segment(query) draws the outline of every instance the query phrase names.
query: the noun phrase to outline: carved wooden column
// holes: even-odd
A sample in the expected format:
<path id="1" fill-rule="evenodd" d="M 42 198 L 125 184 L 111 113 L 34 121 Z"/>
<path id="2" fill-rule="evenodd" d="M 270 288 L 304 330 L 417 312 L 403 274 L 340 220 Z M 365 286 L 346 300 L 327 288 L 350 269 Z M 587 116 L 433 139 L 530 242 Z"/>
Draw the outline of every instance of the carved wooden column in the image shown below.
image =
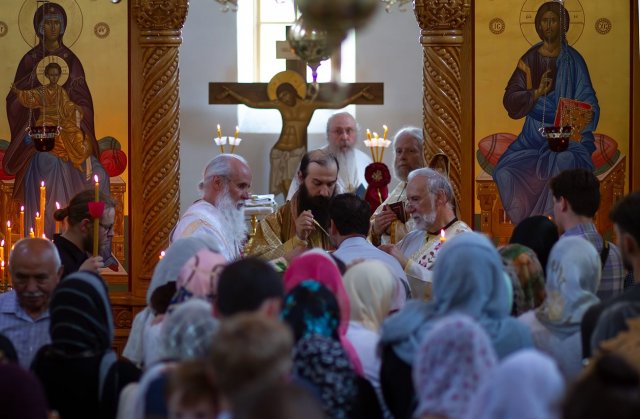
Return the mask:
<path id="1" fill-rule="evenodd" d="M 181 33 L 188 12 L 188 0 L 135 0 L 132 10 L 138 28 L 131 35 L 137 37 L 138 55 L 132 59 L 132 69 L 139 65 L 139 72 L 131 79 L 132 99 L 132 134 L 131 181 L 132 185 L 131 202 L 132 221 L 131 226 L 132 294 L 138 296 L 143 296 L 160 253 L 168 245 L 169 233 L 179 218 L 179 90 L 178 49 L 182 42 Z"/>
<path id="2" fill-rule="evenodd" d="M 420 41 L 423 47 L 423 120 L 425 136 L 425 158 L 428 163 L 434 155 L 442 152 L 448 156 L 450 164 L 449 176 L 452 183 L 462 218 L 467 222 L 471 222 L 472 206 L 472 171 L 466 148 L 463 143 L 463 110 L 466 100 L 470 101 L 471 93 L 470 88 L 465 90 L 463 84 L 463 78 L 471 76 L 471 59 L 463 61 L 464 27 L 470 12 L 470 0 L 414 0 L 414 11 L 421 30 Z"/>

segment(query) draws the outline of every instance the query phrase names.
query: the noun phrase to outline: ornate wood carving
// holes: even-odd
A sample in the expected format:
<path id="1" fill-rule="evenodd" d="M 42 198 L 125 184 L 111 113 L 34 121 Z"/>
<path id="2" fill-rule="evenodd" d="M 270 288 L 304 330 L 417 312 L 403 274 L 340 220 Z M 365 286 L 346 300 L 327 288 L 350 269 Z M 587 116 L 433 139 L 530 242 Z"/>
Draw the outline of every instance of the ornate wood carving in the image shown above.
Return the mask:
<path id="1" fill-rule="evenodd" d="M 139 123 L 139 138 L 132 131 L 132 148 L 138 160 L 131 162 L 132 193 L 135 197 L 132 201 L 132 259 L 134 263 L 134 280 L 148 281 L 157 262 L 160 251 L 167 246 L 169 234 L 179 217 L 179 92 L 178 49 L 181 43 L 181 32 L 188 10 L 188 0 L 136 0 L 132 9 L 139 30 L 138 43 L 140 50 L 140 66 L 141 74 L 138 78 L 142 89 L 138 92 L 141 112 Z M 142 296 L 144 285 L 132 287 L 134 294 Z M 137 87 L 132 79 L 132 88 Z"/>
<path id="2" fill-rule="evenodd" d="M 459 205 L 469 201 L 470 195 L 461 192 L 471 188 L 463 188 L 464 179 L 471 176 L 471 170 L 463 166 L 467 159 L 463 155 L 465 149 L 463 139 L 463 113 L 465 94 L 462 81 L 465 73 L 461 67 L 463 51 L 464 27 L 470 12 L 470 0 L 415 0 L 414 11 L 421 30 L 420 41 L 423 47 L 423 117 L 424 131 L 427 139 L 424 151 L 426 161 L 430 161 L 436 153 L 445 153 L 451 162 L 449 175 Z M 470 211 L 463 211 L 466 221 L 470 221 Z"/>

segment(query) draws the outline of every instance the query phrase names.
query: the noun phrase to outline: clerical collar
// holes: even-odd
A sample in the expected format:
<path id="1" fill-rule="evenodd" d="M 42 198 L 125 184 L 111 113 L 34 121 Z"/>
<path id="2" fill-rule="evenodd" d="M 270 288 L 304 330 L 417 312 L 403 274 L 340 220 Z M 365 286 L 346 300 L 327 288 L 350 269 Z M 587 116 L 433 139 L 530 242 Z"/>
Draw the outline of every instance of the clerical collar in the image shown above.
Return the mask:
<path id="1" fill-rule="evenodd" d="M 442 228 L 442 230 L 446 230 L 450 227 L 456 222 L 458 221 L 457 217 L 454 217 L 449 223 Z M 430 235 L 439 235 L 440 233 L 440 231 L 433 232 L 429 231 L 427 231 L 427 234 Z"/>

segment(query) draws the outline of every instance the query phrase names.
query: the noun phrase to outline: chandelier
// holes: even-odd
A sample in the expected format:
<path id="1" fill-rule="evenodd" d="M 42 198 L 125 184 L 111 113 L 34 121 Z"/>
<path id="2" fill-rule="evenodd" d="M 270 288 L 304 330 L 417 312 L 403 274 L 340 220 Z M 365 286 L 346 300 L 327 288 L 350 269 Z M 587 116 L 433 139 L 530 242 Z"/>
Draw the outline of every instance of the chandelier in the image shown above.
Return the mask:
<path id="1" fill-rule="evenodd" d="M 380 0 L 385 6 L 384 5 L 386 13 L 390 13 L 392 7 L 397 4 L 398 6 L 398 10 L 403 12 L 408 10 L 405 6 L 409 3 L 413 3 L 413 0 Z"/>

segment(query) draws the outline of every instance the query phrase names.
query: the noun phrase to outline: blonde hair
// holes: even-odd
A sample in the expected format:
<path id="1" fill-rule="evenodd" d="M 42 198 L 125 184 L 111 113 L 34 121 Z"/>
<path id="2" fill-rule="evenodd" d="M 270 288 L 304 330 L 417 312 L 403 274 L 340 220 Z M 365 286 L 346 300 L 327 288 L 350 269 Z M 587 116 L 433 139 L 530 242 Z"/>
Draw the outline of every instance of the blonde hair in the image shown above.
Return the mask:
<path id="1" fill-rule="evenodd" d="M 370 260 L 359 263 L 348 269 L 344 276 L 344 284 L 350 300 L 350 316 L 351 320 L 359 321 L 368 329 L 378 332 L 383 321 L 389 313 L 396 288 L 395 280 L 386 265 L 378 261 Z"/>

